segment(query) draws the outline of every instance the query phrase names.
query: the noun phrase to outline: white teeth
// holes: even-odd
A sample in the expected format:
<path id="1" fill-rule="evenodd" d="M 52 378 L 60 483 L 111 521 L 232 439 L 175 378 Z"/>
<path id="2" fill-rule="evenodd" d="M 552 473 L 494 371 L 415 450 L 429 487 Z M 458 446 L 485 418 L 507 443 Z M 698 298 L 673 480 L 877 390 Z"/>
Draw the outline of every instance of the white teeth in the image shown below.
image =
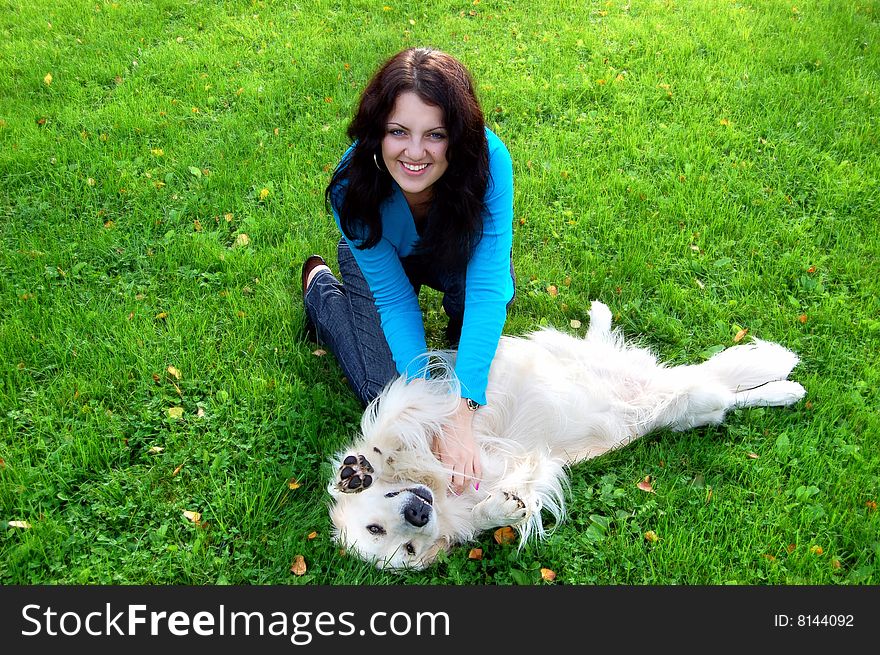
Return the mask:
<path id="1" fill-rule="evenodd" d="M 407 162 L 401 162 L 401 163 L 405 169 L 415 172 L 418 172 L 422 170 L 427 167 L 428 163 L 415 165 L 406 163 Z"/>

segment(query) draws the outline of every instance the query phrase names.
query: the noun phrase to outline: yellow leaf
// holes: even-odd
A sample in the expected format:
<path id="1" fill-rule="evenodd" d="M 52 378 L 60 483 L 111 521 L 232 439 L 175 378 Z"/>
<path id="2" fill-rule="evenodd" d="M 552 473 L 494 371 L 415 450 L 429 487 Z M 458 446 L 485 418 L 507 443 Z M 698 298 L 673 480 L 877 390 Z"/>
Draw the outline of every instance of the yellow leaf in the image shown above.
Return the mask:
<path id="1" fill-rule="evenodd" d="M 468 554 L 468 558 L 472 560 L 481 560 L 483 556 L 483 551 L 479 548 L 472 548 Z"/>
<path id="2" fill-rule="evenodd" d="M 818 545 L 814 545 L 810 547 L 810 552 L 816 555 L 822 555 L 824 551 L 822 547 Z"/>
<path id="3" fill-rule="evenodd" d="M 156 319 L 163 320 L 167 318 L 168 314 L 167 312 L 159 312 L 155 317 Z"/>
<path id="4" fill-rule="evenodd" d="M 270 194 L 270 190 L 266 188 L 262 188 L 259 193 L 259 199 L 262 201 L 266 199 Z"/>
<path id="5" fill-rule="evenodd" d="M 13 520 L 8 522 L 9 527 L 24 529 L 29 529 L 31 526 L 30 522 L 25 521 Z"/>
<path id="6" fill-rule="evenodd" d="M 233 247 L 244 247 L 250 245 L 250 239 L 248 235 L 244 233 L 240 233 L 236 238 Z"/>
<path id="7" fill-rule="evenodd" d="M 506 526 L 496 530 L 494 533 L 494 538 L 497 544 L 506 544 L 513 543 L 516 539 L 516 534 L 512 527 Z"/>
<path id="8" fill-rule="evenodd" d="M 53 78 L 51 74 L 52 73 L 47 73 L 45 77 L 43 79 L 44 83 L 48 86 L 52 84 Z"/>
<path id="9" fill-rule="evenodd" d="M 749 331 L 748 328 L 744 328 L 739 330 L 733 339 L 734 343 L 737 343 L 743 339 Z"/>
<path id="10" fill-rule="evenodd" d="M 759 455 L 753 452 L 749 452 L 747 456 L 748 458 L 753 459 L 758 459 L 759 457 Z"/>
<path id="11" fill-rule="evenodd" d="M 167 372 L 173 376 L 175 378 L 179 380 L 181 379 L 181 375 L 178 369 L 177 369 L 173 366 L 168 366 L 167 368 Z"/>
<path id="12" fill-rule="evenodd" d="M 158 446 L 153 446 L 147 451 L 151 454 L 158 454 L 164 451 L 164 447 Z"/>
<path id="13" fill-rule="evenodd" d="M 161 148 L 154 148 L 156 149 L 151 149 L 151 153 L 155 156 L 163 156 L 165 151 Z"/>
<path id="14" fill-rule="evenodd" d="M 201 513 L 196 511 L 190 511 L 186 510 L 182 512 L 186 518 L 191 521 L 197 525 L 201 523 Z"/>
<path id="15" fill-rule="evenodd" d="M 548 285 L 546 289 L 549 294 L 555 298 L 558 294 L 558 290 L 556 286 L 554 285 Z"/>
<path id="16" fill-rule="evenodd" d="M 185 464 L 182 464 L 177 467 L 176 467 L 172 473 L 172 477 L 174 477 L 180 472 L 184 465 Z"/>
<path id="17" fill-rule="evenodd" d="M 319 534 L 315 531 L 311 531 L 307 536 L 307 540 L 311 540 L 315 539 L 318 535 Z"/>
<path id="18" fill-rule="evenodd" d="M 581 321 L 577 320 L 578 319 L 574 319 L 570 321 L 570 324 L 573 329 L 579 329 L 582 325 Z"/>
<path id="19" fill-rule="evenodd" d="M 294 478 L 290 478 L 288 482 L 288 485 L 289 489 L 293 490 L 297 489 L 302 485 Z"/>
<path id="20" fill-rule="evenodd" d="M 322 349 L 317 349 L 311 353 L 313 354 L 313 355 L 318 357 L 326 355 L 326 351 Z"/>
<path id="21" fill-rule="evenodd" d="M 645 539 L 651 543 L 655 543 L 659 541 L 659 536 L 652 530 L 648 530 L 644 535 Z"/>
<path id="22" fill-rule="evenodd" d="M 168 416 L 173 419 L 179 419 L 183 417 L 184 411 L 182 407 L 176 406 L 168 409 L 167 412 Z"/>
<path id="23" fill-rule="evenodd" d="M 301 576 L 305 574 L 307 570 L 307 567 L 303 555 L 297 555 L 294 560 L 290 568 L 290 571 L 297 576 Z"/>
<path id="24" fill-rule="evenodd" d="M 554 581 L 556 577 L 556 573 L 548 568 L 541 568 L 540 570 L 542 579 L 545 581 L 550 582 Z"/>

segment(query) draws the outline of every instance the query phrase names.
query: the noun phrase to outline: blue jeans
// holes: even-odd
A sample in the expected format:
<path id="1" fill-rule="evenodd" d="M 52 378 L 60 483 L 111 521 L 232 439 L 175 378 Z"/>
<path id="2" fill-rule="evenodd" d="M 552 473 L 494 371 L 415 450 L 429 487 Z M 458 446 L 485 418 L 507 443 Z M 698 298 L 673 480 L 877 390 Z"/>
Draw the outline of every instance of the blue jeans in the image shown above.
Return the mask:
<path id="1" fill-rule="evenodd" d="M 383 331 L 371 291 L 346 241 L 341 239 L 338 245 L 338 261 L 342 283 L 327 269 L 317 273 L 305 293 L 304 302 L 307 318 L 314 327 L 318 341 L 334 354 L 349 384 L 362 403 L 367 406 L 398 373 Z M 451 346 L 457 346 L 463 321 L 465 293 L 465 272 L 440 273 L 427 257 L 413 255 L 400 260 L 417 296 L 423 285 L 443 292 L 442 306 L 449 319 L 447 338 Z"/>

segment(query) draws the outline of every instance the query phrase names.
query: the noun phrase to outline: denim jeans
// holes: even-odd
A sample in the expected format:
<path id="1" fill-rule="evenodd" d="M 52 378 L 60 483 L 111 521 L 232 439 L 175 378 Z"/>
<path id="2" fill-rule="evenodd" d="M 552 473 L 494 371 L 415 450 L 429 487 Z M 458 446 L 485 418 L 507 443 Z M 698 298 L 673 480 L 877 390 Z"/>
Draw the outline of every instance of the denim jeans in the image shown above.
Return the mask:
<path id="1" fill-rule="evenodd" d="M 362 403 L 367 406 L 398 373 L 383 331 L 371 291 L 346 241 L 341 239 L 338 245 L 338 261 L 342 283 L 327 269 L 317 273 L 305 293 L 304 302 L 307 318 L 314 327 L 318 341 L 334 354 L 349 384 Z M 442 306 L 449 319 L 447 338 L 451 346 L 457 346 L 463 322 L 465 294 L 465 272 L 440 273 L 427 256 L 413 255 L 400 260 L 417 296 L 422 286 L 427 286 L 443 293 Z"/>

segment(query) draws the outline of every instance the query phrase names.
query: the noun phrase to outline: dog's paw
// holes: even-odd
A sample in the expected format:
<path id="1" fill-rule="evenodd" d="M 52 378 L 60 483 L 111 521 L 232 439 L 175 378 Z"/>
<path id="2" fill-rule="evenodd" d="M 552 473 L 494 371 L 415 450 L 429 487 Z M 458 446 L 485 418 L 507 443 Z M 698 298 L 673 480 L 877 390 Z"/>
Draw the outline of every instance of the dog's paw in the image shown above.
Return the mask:
<path id="1" fill-rule="evenodd" d="M 373 475 L 375 471 L 373 467 L 367 459 L 362 455 L 348 455 L 343 461 L 339 468 L 338 475 L 337 488 L 344 493 L 356 493 L 368 488 L 373 482 Z"/>
<path id="2" fill-rule="evenodd" d="M 501 491 L 490 495 L 474 507 L 475 516 L 483 523 L 486 528 L 496 527 L 500 525 L 516 525 L 526 520 L 530 513 L 528 505 L 521 497 L 514 493 Z"/>

